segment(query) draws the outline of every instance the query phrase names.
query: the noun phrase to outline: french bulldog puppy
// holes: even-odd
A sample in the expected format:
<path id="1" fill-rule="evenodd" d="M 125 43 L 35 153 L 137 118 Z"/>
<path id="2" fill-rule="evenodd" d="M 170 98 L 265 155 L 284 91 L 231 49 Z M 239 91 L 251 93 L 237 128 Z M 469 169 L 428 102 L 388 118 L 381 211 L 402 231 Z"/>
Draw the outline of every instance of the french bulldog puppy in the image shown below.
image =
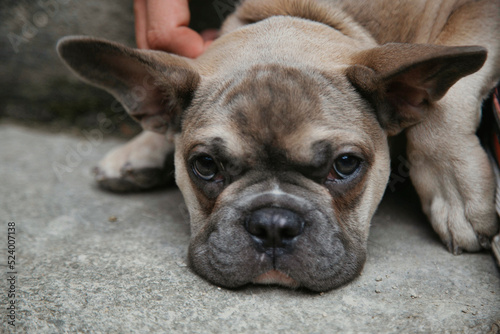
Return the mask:
<path id="1" fill-rule="evenodd" d="M 220 36 L 202 56 L 193 60 L 158 51 L 137 50 L 111 42 L 85 37 L 66 37 L 57 45 L 60 56 L 82 79 L 112 93 L 146 132 L 104 158 L 98 166 L 97 179 L 103 186 L 117 191 L 152 187 L 161 181 L 166 157 L 175 151 L 175 178 L 189 210 L 192 236 L 189 248 L 189 262 L 194 271 L 214 284 L 231 288 L 253 283 L 277 284 L 323 291 L 335 288 L 357 277 L 365 262 L 370 221 L 382 197 L 390 175 L 389 137 L 404 131 L 412 181 L 420 197 L 424 212 L 448 249 L 455 254 L 490 247 L 490 239 L 499 229 L 494 207 L 495 184 L 492 169 L 475 133 L 480 121 L 482 101 L 500 78 L 500 0 L 420 0 L 404 1 L 382 0 L 245 0 L 225 22 Z"/>

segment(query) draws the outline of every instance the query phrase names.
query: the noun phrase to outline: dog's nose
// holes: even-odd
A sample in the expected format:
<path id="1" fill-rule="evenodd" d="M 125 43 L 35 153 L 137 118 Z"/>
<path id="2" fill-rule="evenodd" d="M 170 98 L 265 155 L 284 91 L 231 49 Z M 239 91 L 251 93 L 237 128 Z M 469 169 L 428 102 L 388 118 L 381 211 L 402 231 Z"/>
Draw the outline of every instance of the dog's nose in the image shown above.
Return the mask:
<path id="1" fill-rule="evenodd" d="M 298 215 L 292 211 L 280 208 L 265 208 L 254 211 L 247 219 L 245 225 L 246 230 L 250 233 L 257 245 L 260 251 L 279 248 L 284 249 L 290 247 L 294 239 L 301 234 L 304 228 L 304 220 Z"/>

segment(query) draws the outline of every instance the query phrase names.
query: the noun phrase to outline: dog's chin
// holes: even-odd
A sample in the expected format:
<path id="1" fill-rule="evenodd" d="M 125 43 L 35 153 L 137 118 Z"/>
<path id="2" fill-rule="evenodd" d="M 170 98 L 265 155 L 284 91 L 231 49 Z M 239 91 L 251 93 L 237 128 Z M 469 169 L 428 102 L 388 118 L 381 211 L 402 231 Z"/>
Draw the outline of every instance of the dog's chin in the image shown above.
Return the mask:
<path id="1" fill-rule="evenodd" d="M 292 278 L 284 273 L 277 270 L 271 270 L 267 272 L 258 276 L 252 281 L 254 284 L 277 285 L 284 286 L 290 288 L 297 288 L 300 284 Z"/>

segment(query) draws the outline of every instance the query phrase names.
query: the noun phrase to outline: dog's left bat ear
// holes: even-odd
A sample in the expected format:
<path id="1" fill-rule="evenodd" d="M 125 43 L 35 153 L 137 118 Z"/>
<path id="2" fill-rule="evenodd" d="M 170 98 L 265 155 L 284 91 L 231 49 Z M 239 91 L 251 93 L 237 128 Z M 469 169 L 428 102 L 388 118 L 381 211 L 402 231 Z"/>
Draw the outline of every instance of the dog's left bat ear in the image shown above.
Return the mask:
<path id="1" fill-rule="evenodd" d="M 85 81 L 108 91 L 122 104 L 130 115 L 141 124 L 144 129 L 164 134 L 168 128 L 178 128 L 182 111 L 189 105 L 200 80 L 200 76 L 191 64 L 191 60 L 163 52 L 133 49 L 113 42 L 86 37 L 67 37 L 60 40 L 57 46 L 57 51 L 66 64 L 81 78 Z"/>
<path id="2" fill-rule="evenodd" d="M 394 135 L 406 128 L 417 123 L 424 117 L 430 105 L 442 98 L 446 93 L 458 80 L 479 70 L 485 62 L 487 55 L 486 49 L 476 46 L 453 47 L 419 44 L 404 44 L 392 43 L 375 48 L 363 51 L 355 56 L 351 66 L 347 68 L 347 77 L 362 96 L 369 100 L 376 109 L 379 122 L 389 135 Z"/>

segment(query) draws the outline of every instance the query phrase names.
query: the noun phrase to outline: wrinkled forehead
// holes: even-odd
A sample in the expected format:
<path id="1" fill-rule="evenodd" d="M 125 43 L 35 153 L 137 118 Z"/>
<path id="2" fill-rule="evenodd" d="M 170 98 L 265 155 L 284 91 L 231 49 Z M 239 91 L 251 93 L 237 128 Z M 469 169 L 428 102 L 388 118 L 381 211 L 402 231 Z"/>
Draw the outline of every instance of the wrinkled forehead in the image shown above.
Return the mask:
<path id="1" fill-rule="evenodd" d="M 275 65 L 259 65 L 238 73 L 223 81 L 206 84 L 190 109 L 183 125 L 185 134 L 189 136 L 190 146 L 200 145 L 209 145 L 215 140 L 219 146 L 223 143 L 226 149 L 233 152 L 246 152 L 248 156 L 255 155 L 261 158 L 271 154 L 296 154 L 295 160 L 310 159 L 311 150 L 322 150 L 325 141 L 337 145 L 355 145 L 365 146 L 369 145 L 369 139 L 359 126 L 362 117 L 353 105 L 346 88 L 342 82 L 326 76 L 319 72 Z"/>

